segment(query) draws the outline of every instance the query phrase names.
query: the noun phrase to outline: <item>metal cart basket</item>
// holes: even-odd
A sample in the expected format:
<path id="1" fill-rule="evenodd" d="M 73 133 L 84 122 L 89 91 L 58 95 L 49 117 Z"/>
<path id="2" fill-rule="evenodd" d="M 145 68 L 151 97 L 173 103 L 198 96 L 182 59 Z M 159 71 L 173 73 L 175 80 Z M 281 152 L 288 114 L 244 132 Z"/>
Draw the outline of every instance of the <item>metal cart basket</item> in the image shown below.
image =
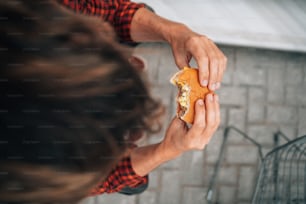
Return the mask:
<path id="1" fill-rule="evenodd" d="M 260 204 L 264 203 L 271 204 L 306 204 L 306 135 L 305 135 L 276 148 L 266 155 L 263 161 L 258 179 L 257 186 L 254 195 L 253 199 L 253 203 Z"/>
<path id="2" fill-rule="evenodd" d="M 225 127 L 223 142 L 219 154 L 218 160 L 215 166 L 214 173 L 210 181 L 206 198 L 208 203 L 212 203 L 213 191 L 219 170 L 224 154 L 224 150 L 227 140 L 230 131 L 234 131 L 248 140 L 256 146 L 257 146 L 261 161 L 261 165 L 256 187 L 253 196 L 252 204 L 306 204 L 306 135 L 290 141 L 283 133 L 279 131 L 274 134 L 274 144 L 275 148 L 264 157 L 262 151 L 262 146 L 253 139 L 235 127 Z M 285 145 L 278 146 L 279 137 L 281 137 L 288 141 Z"/>

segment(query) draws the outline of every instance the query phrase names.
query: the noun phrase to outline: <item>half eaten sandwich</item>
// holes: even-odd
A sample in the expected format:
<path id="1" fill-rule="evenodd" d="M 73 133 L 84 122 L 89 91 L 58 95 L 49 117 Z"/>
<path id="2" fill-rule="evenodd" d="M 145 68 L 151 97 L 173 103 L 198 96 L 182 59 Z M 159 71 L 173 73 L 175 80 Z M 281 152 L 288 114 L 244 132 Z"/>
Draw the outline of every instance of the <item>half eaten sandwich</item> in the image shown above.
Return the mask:
<path id="1" fill-rule="evenodd" d="M 198 69 L 191 68 L 187 67 L 184 67 L 183 69 L 178 72 L 171 78 L 170 82 L 176 86 L 178 87 L 178 94 L 176 98 L 177 104 L 177 116 L 184 121 L 188 123 L 193 124 L 195 112 L 195 104 L 198 99 L 204 99 L 205 96 L 210 92 L 207 87 L 202 87 L 199 82 L 198 75 Z"/>

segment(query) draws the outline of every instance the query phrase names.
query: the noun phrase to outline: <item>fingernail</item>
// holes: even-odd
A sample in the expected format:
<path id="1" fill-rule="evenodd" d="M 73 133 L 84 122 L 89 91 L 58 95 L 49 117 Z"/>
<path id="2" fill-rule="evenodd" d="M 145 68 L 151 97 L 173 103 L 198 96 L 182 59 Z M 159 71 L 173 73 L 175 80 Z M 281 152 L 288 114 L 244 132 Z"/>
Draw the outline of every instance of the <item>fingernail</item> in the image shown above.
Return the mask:
<path id="1" fill-rule="evenodd" d="M 219 82 L 217 82 L 216 85 L 216 89 L 219 89 L 221 87 L 221 83 Z"/>
<path id="2" fill-rule="evenodd" d="M 199 99 L 198 102 L 199 105 L 202 106 L 204 105 L 204 103 L 202 99 Z"/>
<path id="3" fill-rule="evenodd" d="M 203 85 L 201 86 L 207 86 L 208 84 L 208 80 L 203 80 L 201 84 Z"/>
<path id="4" fill-rule="evenodd" d="M 210 86 L 210 90 L 215 90 L 216 86 L 216 84 L 211 84 Z"/>

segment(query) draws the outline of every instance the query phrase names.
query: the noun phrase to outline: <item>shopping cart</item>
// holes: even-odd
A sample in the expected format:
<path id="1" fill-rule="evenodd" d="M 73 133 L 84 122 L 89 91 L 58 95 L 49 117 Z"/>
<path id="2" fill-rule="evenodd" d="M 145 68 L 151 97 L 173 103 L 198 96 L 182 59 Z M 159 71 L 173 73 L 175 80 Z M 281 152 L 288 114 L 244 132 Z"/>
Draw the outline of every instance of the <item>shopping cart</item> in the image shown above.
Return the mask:
<path id="1" fill-rule="evenodd" d="M 234 127 L 226 127 L 224 133 L 223 142 L 219 154 L 218 160 L 215 166 L 213 175 L 210 181 L 206 198 L 209 203 L 213 203 L 212 199 L 214 191 L 213 191 L 224 154 L 224 150 L 228 137 L 230 131 L 234 131 L 248 140 L 256 146 L 257 146 L 259 155 L 261 162 L 261 166 L 252 202 L 254 204 L 306 204 L 306 135 L 290 141 L 290 140 L 286 135 L 279 131 L 274 134 L 274 149 L 265 156 L 263 156 L 262 150 L 262 146 L 246 134 Z M 284 138 L 287 142 L 286 144 L 279 146 L 279 139 L 280 137 Z"/>

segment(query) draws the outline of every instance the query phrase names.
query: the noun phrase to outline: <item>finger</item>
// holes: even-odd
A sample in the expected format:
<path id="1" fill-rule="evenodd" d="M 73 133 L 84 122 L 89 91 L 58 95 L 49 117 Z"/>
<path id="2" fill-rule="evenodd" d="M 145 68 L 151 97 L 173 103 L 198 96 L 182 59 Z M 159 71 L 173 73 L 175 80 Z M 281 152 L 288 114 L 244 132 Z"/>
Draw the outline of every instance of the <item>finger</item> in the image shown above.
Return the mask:
<path id="1" fill-rule="evenodd" d="M 219 97 L 216 93 L 214 96 L 215 110 L 216 119 L 215 124 L 216 122 L 216 129 L 219 125 L 221 120 L 220 105 L 219 102 Z"/>
<path id="2" fill-rule="evenodd" d="M 210 74 L 209 69 L 209 59 L 205 50 L 201 48 L 197 48 L 199 49 L 195 49 L 195 50 L 192 54 L 192 55 L 196 61 L 198 66 L 199 72 L 199 79 L 200 83 L 203 87 L 207 87 L 208 86 Z"/>
<path id="3" fill-rule="evenodd" d="M 220 86 L 223 78 L 223 76 L 227 66 L 227 58 L 222 52 L 222 61 L 221 59 L 222 63 L 220 67 L 221 68 L 220 71 L 221 69 L 220 78 L 220 82 L 219 80 L 220 84 Z"/>
<path id="4" fill-rule="evenodd" d="M 207 87 L 208 86 L 209 76 L 209 60 L 205 47 L 205 41 L 209 40 L 204 36 L 199 36 L 201 37 L 193 38 L 191 39 L 189 43 L 187 49 L 191 54 L 195 60 L 197 64 L 199 71 L 199 79 L 200 83 L 203 87 Z"/>
<path id="5" fill-rule="evenodd" d="M 218 70 L 218 74 L 216 86 L 216 89 L 220 89 L 221 87 L 223 77 L 225 70 L 225 63 L 226 62 L 222 61 L 220 62 L 220 66 Z"/>
<path id="6" fill-rule="evenodd" d="M 209 47 L 208 55 L 209 57 L 209 74 L 210 72 L 209 79 L 209 84 L 208 88 L 213 91 L 216 90 L 218 76 L 219 64 L 219 59 L 218 54 L 215 49 L 215 45 L 211 40 L 207 46 L 208 47 Z"/>
<path id="7" fill-rule="evenodd" d="M 206 111 L 207 112 L 206 115 L 206 119 L 207 127 L 211 129 L 212 127 L 213 129 L 216 119 L 216 115 L 215 104 L 213 94 L 212 95 L 211 93 L 207 95 L 205 99 Z"/>
<path id="8" fill-rule="evenodd" d="M 205 129 L 209 131 L 209 137 L 206 137 L 206 143 L 207 145 L 210 141 L 213 135 L 213 134 L 217 129 L 220 123 L 220 114 L 219 99 L 218 95 L 214 94 L 213 96 L 212 94 L 212 99 L 210 100 L 213 100 L 212 103 L 213 110 L 211 111 L 215 113 L 215 117 L 214 118 L 212 117 L 211 121 L 212 121 L 210 125 L 209 123 L 209 129 Z"/>
<path id="9" fill-rule="evenodd" d="M 212 42 L 212 46 L 216 54 L 218 62 L 218 70 L 216 84 L 216 89 L 219 89 L 221 86 L 221 84 L 224 72 L 226 68 L 226 62 L 227 60 L 225 56 L 221 50 L 213 43 Z"/>
<path id="10" fill-rule="evenodd" d="M 203 87 L 207 87 L 209 82 L 209 75 L 210 77 L 209 70 L 209 61 L 207 56 L 203 56 L 202 58 L 198 59 L 196 59 L 198 65 L 199 71 L 199 77 L 200 83 Z"/>
<path id="11" fill-rule="evenodd" d="M 206 120 L 205 113 L 206 115 L 205 106 L 203 99 L 198 99 L 200 100 L 197 100 L 195 107 L 195 117 L 193 127 L 196 129 L 201 129 L 201 130 L 205 128 L 206 126 Z"/>

